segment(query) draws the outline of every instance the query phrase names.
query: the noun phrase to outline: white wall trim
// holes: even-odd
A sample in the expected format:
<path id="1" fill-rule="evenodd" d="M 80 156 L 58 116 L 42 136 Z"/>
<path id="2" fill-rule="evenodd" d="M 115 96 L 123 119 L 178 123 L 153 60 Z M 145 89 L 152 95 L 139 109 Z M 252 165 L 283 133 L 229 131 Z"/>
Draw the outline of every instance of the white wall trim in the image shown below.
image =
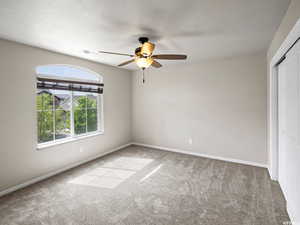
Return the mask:
<path id="1" fill-rule="evenodd" d="M 268 165 L 270 176 L 272 180 L 278 180 L 278 98 L 278 69 L 275 65 L 279 60 L 292 45 L 300 36 L 300 18 L 295 25 L 274 55 L 271 60 L 269 67 L 268 92 L 268 143 L 269 161 L 269 165 Z"/>
<path id="2" fill-rule="evenodd" d="M 160 150 L 173 152 L 191 155 L 201 157 L 218 160 L 229 162 L 236 163 L 253 166 L 265 168 L 267 168 L 267 165 L 254 162 L 247 161 L 236 159 L 229 158 L 216 156 L 205 154 L 200 153 L 192 152 L 185 150 L 173 148 L 158 146 L 154 145 L 146 144 L 135 142 L 131 143 L 134 145 L 140 146 L 147 147 Z"/>
<path id="3" fill-rule="evenodd" d="M 20 184 L 13 186 L 4 190 L 0 191 L 0 197 L 10 193 L 28 186 L 41 181 L 48 178 L 63 172 L 65 171 L 81 165 L 85 163 L 89 162 L 103 156 L 119 150 L 129 146 L 133 144 L 131 143 L 127 143 L 127 144 L 120 146 L 110 150 L 106 151 L 94 156 L 87 158 L 89 159 L 82 160 L 78 162 L 71 164 L 62 168 L 46 174 L 38 177 L 33 178 Z"/>

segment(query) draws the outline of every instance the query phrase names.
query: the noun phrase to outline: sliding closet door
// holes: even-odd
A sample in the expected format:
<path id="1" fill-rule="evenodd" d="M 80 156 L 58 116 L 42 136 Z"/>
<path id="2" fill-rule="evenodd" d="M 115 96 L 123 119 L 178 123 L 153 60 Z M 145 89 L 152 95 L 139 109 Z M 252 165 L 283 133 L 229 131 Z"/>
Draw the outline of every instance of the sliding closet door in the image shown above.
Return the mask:
<path id="1" fill-rule="evenodd" d="M 287 187 L 287 170 L 286 166 L 287 166 L 286 160 L 287 162 L 286 155 L 287 150 L 286 143 L 286 136 L 287 132 L 286 121 L 287 115 L 286 98 L 287 92 L 286 87 L 287 81 L 286 70 L 286 61 L 283 61 L 280 65 L 278 69 L 278 119 L 279 117 L 278 129 L 279 143 L 278 141 L 279 151 L 278 157 L 279 161 L 278 164 L 279 168 L 278 175 L 278 179 L 285 196 L 287 195 L 286 191 Z"/>
<path id="2" fill-rule="evenodd" d="M 298 43 L 287 55 L 286 59 L 281 63 L 278 69 L 279 73 L 278 79 L 279 83 L 278 87 L 279 91 L 278 95 L 279 129 L 279 182 L 286 198 L 289 211 L 294 217 L 300 216 L 299 212 L 300 210 L 300 72 L 300 50 L 299 52 L 300 43 Z"/>

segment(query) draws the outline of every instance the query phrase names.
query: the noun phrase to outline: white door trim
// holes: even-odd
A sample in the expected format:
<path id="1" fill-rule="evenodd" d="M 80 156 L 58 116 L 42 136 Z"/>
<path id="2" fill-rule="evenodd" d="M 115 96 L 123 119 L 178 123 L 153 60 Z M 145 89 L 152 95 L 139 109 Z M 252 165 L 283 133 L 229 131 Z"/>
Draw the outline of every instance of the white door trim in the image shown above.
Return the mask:
<path id="1" fill-rule="evenodd" d="M 271 179 L 274 180 L 278 180 L 278 69 L 276 66 L 276 64 L 285 53 L 300 36 L 300 18 L 297 22 L 281 45 L 271 60 L 269 65 L 268 88 L 268 143 L 269 161 L 269 165 L 268 167 Z"/>

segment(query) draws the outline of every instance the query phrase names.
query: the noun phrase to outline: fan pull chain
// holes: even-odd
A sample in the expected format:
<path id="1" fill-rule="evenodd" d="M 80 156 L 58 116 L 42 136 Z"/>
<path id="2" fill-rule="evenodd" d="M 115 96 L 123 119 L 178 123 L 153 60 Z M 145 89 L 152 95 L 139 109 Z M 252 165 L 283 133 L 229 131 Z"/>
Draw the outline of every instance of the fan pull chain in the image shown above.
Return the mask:
<path id="1" fill-rule="evenodd" d="M 145 73 L 144 75 L 145 68 L 142 68 L 142 75 L 143 85 L 145 82 Z"/>

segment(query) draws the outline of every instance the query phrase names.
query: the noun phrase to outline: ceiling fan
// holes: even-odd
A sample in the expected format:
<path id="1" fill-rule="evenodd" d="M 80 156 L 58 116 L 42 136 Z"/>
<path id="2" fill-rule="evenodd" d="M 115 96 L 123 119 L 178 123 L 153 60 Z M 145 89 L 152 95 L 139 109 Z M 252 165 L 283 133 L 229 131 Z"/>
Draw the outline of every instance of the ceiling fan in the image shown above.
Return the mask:
<path id="1" fill-rule="evenodd" d="M 138 67 L 144 70 L 150 66 L 152 66 L 156 68 L 159 68 L 163 66 L 157 61 L 155 60 L 185 60 L 187 57 L 187 55 L 171 54 L 163 54 L 153 55 L 154 47 L 155 49 L 155 44 L 149 42 L 149 38 L 145 37 L 141 37 L 137 40 L 141 43 L 141 46 L 135 49 L 135 53 L 133 54 L 127 54 L 112 52 L 102 51 L 98 51 L 98 53 L 102 53 L 109 54 L 127 56 L 128 56 L 134 59 L 132 59 L 124 62 L 118 65 L 119 67 L 127 65 L 134 62 L 136 63 Z"/>

